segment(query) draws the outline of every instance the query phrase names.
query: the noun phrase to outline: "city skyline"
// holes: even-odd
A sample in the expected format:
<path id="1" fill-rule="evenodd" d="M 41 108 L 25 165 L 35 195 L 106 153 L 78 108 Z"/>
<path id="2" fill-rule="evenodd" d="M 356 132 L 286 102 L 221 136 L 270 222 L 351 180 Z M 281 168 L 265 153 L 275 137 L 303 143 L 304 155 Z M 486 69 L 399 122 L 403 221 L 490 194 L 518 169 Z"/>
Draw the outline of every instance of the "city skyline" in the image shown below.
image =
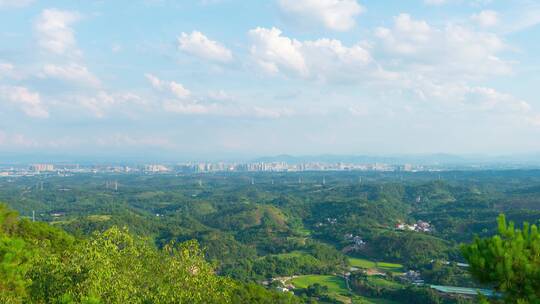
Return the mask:
<path id="1" fill-rule="evenodd" d="M 62 155 L 73 158 L 95 157 L 118 158 L 214 159 L 219 157 L 244 158 L 283 154 L 302 155 L 418 155 L 437 153 L 507 155 L 540 153 L 540 102 L 535 86 L 540 80 L 540 44 L 540 3 L 530 0 L 425 0 L 399 1 L 337 0 L 272 0 L 264 1 L 208 0 L 173 1 L 165 0 L 116 1 L 64 1 L 0 0 L 0 155 Z"/>

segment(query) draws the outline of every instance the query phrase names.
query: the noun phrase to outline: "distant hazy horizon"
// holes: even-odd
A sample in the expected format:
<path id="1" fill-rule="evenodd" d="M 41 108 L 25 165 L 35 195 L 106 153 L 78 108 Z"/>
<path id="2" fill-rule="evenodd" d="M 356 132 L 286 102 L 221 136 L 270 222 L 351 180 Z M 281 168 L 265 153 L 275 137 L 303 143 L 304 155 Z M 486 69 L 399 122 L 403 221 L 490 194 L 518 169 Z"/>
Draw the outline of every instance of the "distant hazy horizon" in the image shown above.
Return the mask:
<path id="1" fill-rule="evenodd" d="M 484 168 L 538 168 L 540 164 L 540 154 L 491 155 L 483 154 L 471 154 L 465 155 L 438 153 L 430 154 L 349 154 L 291 155 L 287 154 L 275 155 L 254 155 L 212 154 L 195 156 L 191 155 L 157 153 L 153 154 L 138 153 L 124 154 L 88 154 L 84 155 L 72 154 L 50 154 L 46 153 L 24 154 L 0 153 L 0 166 L 11 165 L 26 166 L 30 164 L 44 163 L 59 164 L 102 165 L 124 165 L 165 164 L 172 165 L 186 163 L 254 163 L 258 162 L 267 163 L 277 163 L 282 162 L 290 164 L 315 163 L 321 163 L 334 164 L 339 163 L 362 164 L 376 164 L 403 165 L 408 164 L 434 166 L 446 166 L 461 168 L 480 166 Z"/>
<path id="2" fill-rule="evenodd" d="M 407 1 L 335 0 L 270 0 L 266 1 L 208 0 L 66 1 L 0 0 L 0 158 L 41 159 L 67 158 L 177 160 L 251 159 L 280 155 L 428 155 L 432 154 L 509 156 L 533 160 L 540 152 L 540 43 L 540 2 L 531 0 L 415 0 Z"/>

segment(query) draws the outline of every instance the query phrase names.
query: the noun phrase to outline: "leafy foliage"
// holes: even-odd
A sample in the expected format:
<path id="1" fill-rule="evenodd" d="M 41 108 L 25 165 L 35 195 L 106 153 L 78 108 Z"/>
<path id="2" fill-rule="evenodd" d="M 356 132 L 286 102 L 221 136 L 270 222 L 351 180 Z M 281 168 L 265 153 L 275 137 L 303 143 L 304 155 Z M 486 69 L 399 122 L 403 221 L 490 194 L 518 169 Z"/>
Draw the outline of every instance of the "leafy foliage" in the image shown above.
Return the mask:
<path id="1" fill-rule="evenodd" d="M 464 256 L 470 264 L 471 272 L 480 282 L 493 285 L 504 294 L 505 300 L 510 303 L 540 303 L 540 234 L 537 226 L 524 223 L 522 229 L 516 228 L 513 222 L 507 223 L 504 215 L 500 215 L 498 219 L 498 234 L 490 238 L 481 239 L 477 237 L 472 244 L 463 246 L 462 251 Z"/>
<path id="2" fill-rule="evenodd" d="M 24 221 L 17 221 L 13 213 L 2 208 L 0 212 L 2 235 L 0 239 L 0 298 L 3 303 L 201 303 L 228 303 L 231 299 L 231 291 L 237 286 L 228 279 L 216 276 L 211 266 L 204 260 L 204 256 L 197 243 L 193 241 L 177 245 L 172 243 L 159 250 L 146 240 L 132 235 L 126 230 L 113 227 L 102 233 L 95 233 L 88 239 L 66 247 L 61 252 L 55 243 L 66 244 L 62 242 L 65 238 L 62 232 L 42 224 L 35 224 Z M 47 242 L 40 239 L 47 234 Z"/>

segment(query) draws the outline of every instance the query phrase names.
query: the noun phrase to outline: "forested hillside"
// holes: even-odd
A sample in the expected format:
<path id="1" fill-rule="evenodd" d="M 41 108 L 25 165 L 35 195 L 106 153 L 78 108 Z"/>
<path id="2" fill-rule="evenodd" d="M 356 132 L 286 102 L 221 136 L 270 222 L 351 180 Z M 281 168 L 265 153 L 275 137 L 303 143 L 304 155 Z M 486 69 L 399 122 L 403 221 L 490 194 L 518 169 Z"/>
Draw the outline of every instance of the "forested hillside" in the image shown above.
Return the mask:
<path id="1" fill-rule="evenodd" d="M 0 285 L 3 301 L 9 303 L 289 303 L 380 303 L 379 299 L 394 303 L 451 303 L 472 301 L 477 288 L 489 290 L 494 287 L 472 279 L 460 248 L 460 244 L 471 242 L 475 236 L 488 237 L 497 232 L 496 218 L 501 212 L 515 222 L 537 222 L 540 217 L 540 171 L 480 171 L 476 172 L 364 173 L 345 172 L 177 175 L 100 174 L 67 176 L 48 175 L 0 179 L 0 200 L 19 212 L 20 217 L 3 207 L 0 254 L 2 281 Z M 473 294 L 443 292 L 448 287 L 472 288 Z M 112 180 L 118 183 L 117 190 L 106 186 Z"/>

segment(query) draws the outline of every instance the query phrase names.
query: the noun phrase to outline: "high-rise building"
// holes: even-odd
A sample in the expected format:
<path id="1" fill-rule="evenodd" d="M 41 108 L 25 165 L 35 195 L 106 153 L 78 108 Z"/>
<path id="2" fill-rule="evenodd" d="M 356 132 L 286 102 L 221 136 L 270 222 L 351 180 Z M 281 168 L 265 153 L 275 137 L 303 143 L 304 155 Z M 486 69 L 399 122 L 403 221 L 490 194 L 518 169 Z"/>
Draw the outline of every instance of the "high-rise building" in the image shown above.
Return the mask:
<path id="1" fill-rule="evenodd" d="M 30 166 L 30 170 L 36 172 L 47 172 L 54 171 L 54 165 L 50 164 L 33 164 Z"/>

